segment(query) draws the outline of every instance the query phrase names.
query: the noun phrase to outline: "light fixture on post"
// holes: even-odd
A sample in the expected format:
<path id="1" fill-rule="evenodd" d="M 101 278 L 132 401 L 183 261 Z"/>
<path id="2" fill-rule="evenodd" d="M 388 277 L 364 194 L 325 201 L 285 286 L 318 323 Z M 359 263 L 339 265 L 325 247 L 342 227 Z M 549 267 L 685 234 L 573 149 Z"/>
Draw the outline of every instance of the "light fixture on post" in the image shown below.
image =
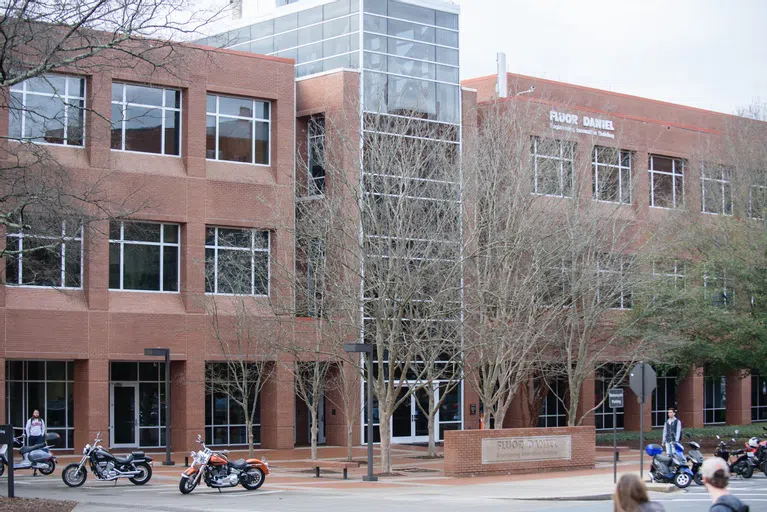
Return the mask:
<path id="1" fill-rule="evenodd" d="M 174 461 L 171 460 L 171 426 L 170 403 L 171 399 L 170 378 L 170 348 L 147 348 L 143 350 L 145 356 L 160 357 L 164 357 L 165 361 L 165 387 L 166 391 L 165 396 L 165 430 L 166 460 L 161 464 L 167 466 L 174 465 Z"/>
<path id="2" fill-rule="evenodd" d="M 367 371 L 367 399 L 366 403 L 367 409 L 367 430 L 368 466 L 368 474 L 363 477 L 363 481 L 378 481 L 377 477 L 373 475 L 373 422 L 372 391 L 373 393 L 372 380 L 373 345 L 361 343 L 343 344 L 344 351 L 348 353 L 363 353 L 368 355 L 365 363 Z"/>

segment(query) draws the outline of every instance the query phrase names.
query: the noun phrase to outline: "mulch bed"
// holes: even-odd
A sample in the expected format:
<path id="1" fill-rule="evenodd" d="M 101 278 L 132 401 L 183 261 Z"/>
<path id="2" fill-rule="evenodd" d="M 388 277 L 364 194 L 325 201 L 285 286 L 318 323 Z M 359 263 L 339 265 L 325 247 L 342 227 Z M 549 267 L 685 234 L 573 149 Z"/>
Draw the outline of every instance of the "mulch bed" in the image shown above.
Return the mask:
<path id="1" fill-rule="evenodd" d="M 0 497 L 0 512 L 71 512 L 78 503 L 71 501 L 65 501 L 31 498 L 14 498 Z"/>

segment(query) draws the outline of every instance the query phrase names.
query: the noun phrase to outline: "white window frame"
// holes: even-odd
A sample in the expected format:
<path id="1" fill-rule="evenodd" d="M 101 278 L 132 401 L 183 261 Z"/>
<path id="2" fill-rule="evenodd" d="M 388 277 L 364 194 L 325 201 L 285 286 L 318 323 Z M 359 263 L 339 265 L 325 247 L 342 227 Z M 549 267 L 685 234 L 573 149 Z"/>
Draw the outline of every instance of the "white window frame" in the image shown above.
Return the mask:
<path id="1" fill-rule="evenodd" d="M 324 161 L 322 165 L 324 173 L 322 177 L 315 177 L 312 175 L 313 163 L 312 155 L 313 155 L 312 149 L 315 145 L 322 144 L 322 149 L 323 159 L 325 159 L 326 120 L 324 115 L 310 116 L 307 132 L 308 155 L 307 180 L 307 193 L 309 197 L 323 197 L 326 185 L 327 172 Z M 319 124 L 315 119 L 319 120 L 321 116 L 322 122 L 321 132 L 313 131 L 319 129 Z M 321 190 L 314 184 L 321 181 L 323 185 Z M 313 126 L 317 128 L 313 130 Z"/>
<path id="2" fill-rule="evenodd" d="M 7 255 L 6 258 L 16 258 L 17 262 L 17 277 L 16 282 L 10 282 L 6 278 L 6 285 L 21 288 L 30 287 L 37 288 L 51 286 L 23 283 L 23 260 L 25 255 L 23 244 L 25 238 L 40 240 L 50 240 L 56 243 L 61 242 L 59 248 L 61 269 L 60 278 L 61 286 L 52 286 L 56 289 L 62 289 L 81 290 L 83 281 L 83 249 L 82 226 L 77 231 L 80 235 L 67 236 L 66 231 L 66 221 L 62 221 L 62 228 L 61 237 L 57 237 L 48 235 L 42 235 L 26 234 L 22 231 L 16 232 L 8 232 L 5 237 L 18 239 L 19 243 L 18 247 L 19 253 L 16 255 Z M 66 286 L 66 247 L 67 243 L 79 243 L 80 247 L 80 274 L 79 278 L 80 286 L 74 287 Z"/>
<path id="3" fill-rule="evenodd" d="M 229 423 L 231 402 L 230 395 L 226 394 L 227 402 L 227 423 L 221 424 L 216 424 L 214 420 L 210 425 L 206 421 L 204 438 L 206 436 L 209 428 L 211 433 L 209 446 L 247 446 L 247 442 L 238 444 L 231 444 L 231 427 L 243 427 L 246 431 L 246 439 L 248 439 L 247 425 L 243 424 L 235 424 Z M 205 405 L 207 405 L 207 395 L 211 394 L 211 419 L 215 418 L 215 404 L 214 397 L 216 393 L 209 389 L 208 380 L 207 367 L 205 373 L 206 388 Z M 215 428 L 227 428 L 227 443 L 215 443 Z M 260 391 L 256 399 L 259 410 L 259 423 L 253 423 L 252 427 L 258 427 L 259 433 L 259 442 L 254 442 L 254 446 L 260 446 L 262 437 L 261 426 L 260 409 L 261 405 L 260 401 L 262 396 Z M 225 362 L 212 361 L 205 364 L 216 364 L 227 365 Z M 226 383 L 230 386 L 237 381 L 229 379 Z"/>
<path id="4" fill-rule="evenodd" d="M 653 277 L 657 278 L 661 278 L 669 280 L 673 280 L 675 290 L 678 291 L 680 286 L 684 287 L 686 275 L 686 262 L 684 261 L 675 259 L 673 262 L 673 269 L 669 272 L 658 269 L 659 261 L 653 261 L 653 270 L 652 268 Z"/>
<path id="5" fill-rule="evenodd" d="M 733 201 L 732 180 L 733 169 L 719 164 L 707 163 L 705 162 L 701 164 L 701 211 L 704 213 L 717 215 L 732 216 L 734 207 Z M 706 207 L 706 184 L 718 183 L 721 194 L 721 204 L 718 205 L 721 209 L 717 211 L 709 211 Z M 712 176 L 707 173 L 714 171 L 718 175 Z M 727 211 L 728 199 L 729 197 L 729 212 Z M 729 189 L 729 193 L 725 192 Z"/>
<path id="6" fill-rule="evenodd" d="M 767 185 L 751 185 L 749 188 L 749 210 L 748 217 L 754 219 L 765 219 L 765 212 L 754 212 L 753 201 L 754 191 L 755 189 L 760 190 L 761 195 L 767 200 Z M 767 207 L 766 203 L 763 207 Z"/>
<path id="7" fill-rule="evenodd" d="M 675 407 L 675 403 L 668 403 L 667 399 L 669 386 L 676 387 L 676 381 L 678 377 L 674 375 L 657 375 L 657 385 L 652 396 L 652 427 L 663 427 L 667 419 L 668 408 Z M 662 385 L 664 393 L 661 396 L 660 392 Z M 656 418 L 663 418 L 659 423 Z"/>
<path id="8" fill-rule="evenodd" d="M 206 160 L 224 162 L 233 164 L 250 165 L 265 167 L 270 167 L 272 162 L 272 140 L 271 121 L 273 110 L 273 103 L 269 100 L 223 95 L 209 92 L 206 97 L 206 106 L 208 97 L 215 97 L 216 101 L 216 112 L 208 112 L 206 107 L 206 127 L 207 125 L 207 116 L 214 116 L 216 121 L 215 132 L 215 158 L 210 158 L 206 156 Z M 250 162 L 241 162 L 219 158 L 220 146 L 220 119 L 228 119 L 249 121 L 252 123 L 251 136 L 251 142 L 252 146 Z M 220 97 L 242 100 L 250 100 L 252 103 L 251 109 L 253 116 L 249 117 L 220 114 Z M 267 163 L 255 163 L 256 147 L 256 127 L 259 123 L 267 123 L 269 139 L 267 146 Z M 256 103 L 259 102 L 269 104 L 269 119 L 264 119 L 256 117 Z"/>
<path id="9" fill-rule="evenodd" d="M 704 274 L 703 278 L 704 284 L 704 299 L 711 300 L 714 298 L 709 290 L 713 290 L 717 293 L 722 293 L 726 301 L 720 305 L 726 307 L 731 305 L 731 301 L 734 300 L 734 294 L 735 290 L 729 286 L 729 280 L 726 272 L 723 272 L 721 277 L 717 275 L 713 275 L 708 273 Z"/>
<path id="10" fill-rule="evenodd" d="M 214 238 L 214 245 L 205 244 L 205 249 L 211 249 L 214 251 L 213 270 L 213 292 L 206 291 L 205 295 L 212 295 L 233 296 L 241 294 L 224 293 L 218 292 L 218 264 L 219 250 L 230 251 L 249 252 L 251 257 L 250 293 L 246 295 L 257 297 L 266 297 L 270 296 L 271 288 L 271 232 L 267 230 L 263 230 L 244 228 L 234 228 L 219 226 L 206 226 L 206 230 L 211 229 L 215 229 Z M 223 246 L 219 246 L 218 233 L 220 229 L 239 230 L 249 234 L 251 248 Z M 265 253 L 267 256 L 267 290 L 266 294 L 257 294 L 255 288 L 255 253 Z M 255 246 L 255 233 L 267 233 L 267 248 L 261 248 Z M 207 272 L 207 257 L 206 259 L 206 274 Z"/>
<path id="11" fill-rule="evenodd" d="M 575 162 L 576 142 L 559 139 L 546 139 L 556 143 L 559 148 L 559 156 L 551 156 L 538 154 L 538 142 L 545 139 L 544 137 L 533 136 L 533 143 L 532 153 L 533 165 L 533 193 L 537 195 L 565 198 L 572 198 L 574 193 L 575 185 Z M 558 161 L 559 186 L 560 194 L 552 194 L 543 192 L 539 192 L 538 173 L 538 158 Z M 565 195 L 564 166 L 564 162 L 570 162 L 571 166 L 570 189 L 569 195 Z M 572 158 L 565 157 L 565 145 L 571 145 Z"/>
<path id="12" fill-rule="evenodd" d="M 612 148 L 601 146 L 594 146 L 592 157 L 592 170 L 594 182 L 594 200 L 611 203 L 622 204 L 633 204 L 632 176 L 633 156 L 631 151 L 616 148 Z M 600 168 L 607 168 L 617 170 L 618 174 L 618 200 L 616 201 L 601 198 L 600 181 Z M 599 152 L 602 150 L 614 152 L 618 155 L 618 160 L 617 164 L 599 163 Z M 624 155 L 628 155 L 629 163 L 628 167 L 622 165 Z M 625 185 L 623 178 L 624 171 L 628 171 L 629 182 Z M 628 201 L 623 201 L 624 191 L 624 187 L 628 187 Z"/>
<path id="13" fill-rule="evenodd" d="M 58 91 L 52 93 L 28 91 L 28 81 L 26 80 L 11 87 L 10 92 L 11 98 L 15 94 L 21 94 L 22 99 L 21 122 L 21 135 L 19 139 L 12 139 L 19 141 L 27 141 L 35 144 L 84 148 L 86 143 L 86 119 L 85 112 L 87 108 L 86 102 L 87 92 L 87 82 L 85 78 L 73 75 L 53 74 L 49 74 L 42 77 L 51 76 L 63 77 L 65 80 L 65 89 L 63 97 Z M 32 95 L 53 98 L 59 98 L 64 104 L 64 128 L 63 143 L 57 143 L 42 141 L 36 141 L 26 135 L 26 119 L 29 111 L 26 109 L 27 101 L 27 97 Z M 82 144 L 76 144 L 69 143 L 67 134 L 70 108 L 77 108 L 70 105 L 71 100 L 78 101 L 82 101 Z M 77 96 L 69 94 L 69 79 L 75 79 L 80 80 L 82 84 L 83 96 Z M 12 116 L 9 115 L 9 133 Z"/>
<path id="14" fill-rule="evenodd" d="M 611 306 L 610 309 L 621 310 L 628 310 L 632 309 L 634 300 L 633 291 L 628 283 L 626 283 L 627 277 L 627 273 L 624 269 L 626 263 L 630 263 L 630 256 L 609 254 L 604 254 L 597 257 L 597 301 L 601 303 L 601 289 L 600 285 L 601 277 L 608 274 L 617 275 L 620 291 L 620 296 L 615 298 L 620 300 L 620 307 L 615 307 Z M 614 267 L 601 263 L 608 257 L 611 264 L 616 262 L 620 264 L 620 270 L 616 270 Z"/>
<path id="15" fill-rule="evenodd" d="M 660 155 L 654 155 L 652 153 L 649 157 L 648 171 L 650 176 L 650 208 L 673 209 L 684 207 L 685 197 L 684 174 L 685 160 L 678 158 Z M 662 206 L 655 205 L 654 186 L 655 175 L 661 175 L 672 176 L 672 207 Z M 672 172 L 661 171 L 654 169 L 654 158 L 663 158 L 672 160 Z M 681 201 L 677 196 L 677 179 L 681 180 L 681 186 L 682 196 Z M 681 163 L 681 171 L 676 167 Z"/>
<path id="16" fill-rule="evenodd" d="M 726 424 L 726 378 L 722 376 L 712 376 L 706 375 L 704 378 L 704 407 L 703 411 L 704 419 L 704 425 L 721 424 Z M 706 400 L 707 391 L 708 391 L 707 387 L 711 384 L 712 390 L 716 390 L 717 381 L 719 381 L 724 389 L 723 407 L 707 407 Z M 716 418 L 716 411 L 725 411 L 725 421 L 714 421 Z M 708 422 L 708 414 L 710 411 L 712 420 Z M 712 392 L 712 396 L 716 401 L 716 395 Z"/>
<path id="17" fill-rule="evenodd" d="M 547 428 L 567 426 L 567 412 L 564 406 L 566 383 L 561 379 L 556 379 L 553 383 L 547 384 L 548 390 L 546 399 L 544 399 L 538 419 L 538 428 Z M 553 395 L 556 408 L 553 412 L 548 410 L 548 397 Z"/>
<path id="18" fill-rule="evenodd" d="M 181 254 L 181 233 L 180 224 L 174 223 L 166 223 L 138 220 L 133 221 L 113 221 L 120 222 L 120 240 L 109 238 L 109 244 L 119 244 L 120 248 L 120 284 L 119 288 L 109 288 L 110 291 L 117 291 L 147 293 L 171 293 L 176 294 L 180 293 L 181 285 L 181 270 L 180 266 Z M 160 251 L 159 290 L 146 290 L 128 289 L 124 288 L 124 251 L 125 245 L 133 245 L 160 246 Z M 153 224 L 160 225 L 160 242 L 124 240 L 124 228 L 126 222 L 141 224 Z M 177 255 L 177 290 L 164 290 L 164 249 L 166 246 L 178 248 Z M 165 226 L 175 226 L 178 231 L 178 243 L 164 242 L 164 230 Z"/>
<path id="19" fill-rule="evenodd" d="M 121 152 L 158 155 L 175 157 L 179 158 L 183 155 L 182 150 L 182 127 L 183 117 L 182 113 L 183 97 L 183 91 L 173 88 L 155 87 L 143 84 L 132 84 L 120 82 L 113 82 L 113 86 L 118 85 L 122 87 L 122 100 L 118 101 L 112 100 L 111 105 L 120 105 L 122 114 L 121 129 L 121 149 L 116 149 L 112 148 L 111 150 Z M 135 107 L 153 109 L 158 109 L 162 112 L 161 133 L 161 152 L 158 153 L 125 149 L 126 129 L 126 112 L 128 106 Z M 135 86 L 156 89 L 162 91 L 162 105 L 153 105 L 130 102 L 127 99 L 127 86 Z M 177 112 L 179 115 L 179 121 L 176 129 L 178 133 L 178 155 L 165 152 L 166 132 L 166 112 Z M 180 101 L 178 108 L 166 106 L 166 93 L 167 91 L 178 92 Z"/>

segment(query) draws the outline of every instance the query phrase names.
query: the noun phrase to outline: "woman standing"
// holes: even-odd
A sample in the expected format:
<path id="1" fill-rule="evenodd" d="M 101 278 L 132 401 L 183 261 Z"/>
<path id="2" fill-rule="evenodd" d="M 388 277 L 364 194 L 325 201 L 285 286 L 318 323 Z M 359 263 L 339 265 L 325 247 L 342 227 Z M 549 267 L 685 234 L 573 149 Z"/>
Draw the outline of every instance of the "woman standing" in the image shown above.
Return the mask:
<path id="1" fill-rule="evenodd" d="M 32 446 L 39 443 L 42 443 L 44 439 L 46 428 L 44 420 L 40 416 L 39 410 L 35 409 L 32 416 L 28 420 L 25 427 L 27 446 Z M 35 469 L 32 476 L 37 476 L 37 470 Z"/>

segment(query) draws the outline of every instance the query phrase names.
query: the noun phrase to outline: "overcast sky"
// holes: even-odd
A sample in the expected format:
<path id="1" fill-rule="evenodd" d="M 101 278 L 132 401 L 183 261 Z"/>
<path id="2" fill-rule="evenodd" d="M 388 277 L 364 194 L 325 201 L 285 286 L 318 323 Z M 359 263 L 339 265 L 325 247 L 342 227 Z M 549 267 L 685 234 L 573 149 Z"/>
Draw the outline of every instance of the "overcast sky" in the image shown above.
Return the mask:
<path id="1" fill-rule="evenodd" d="M 767 0 L 454 0 L 462 8 L 461 47 L 462 78 L 495 74 L 495 56 L 498 51 L 506 52 L 508 71 L 731 113 L 757 100 L 767 101 Z"/>

